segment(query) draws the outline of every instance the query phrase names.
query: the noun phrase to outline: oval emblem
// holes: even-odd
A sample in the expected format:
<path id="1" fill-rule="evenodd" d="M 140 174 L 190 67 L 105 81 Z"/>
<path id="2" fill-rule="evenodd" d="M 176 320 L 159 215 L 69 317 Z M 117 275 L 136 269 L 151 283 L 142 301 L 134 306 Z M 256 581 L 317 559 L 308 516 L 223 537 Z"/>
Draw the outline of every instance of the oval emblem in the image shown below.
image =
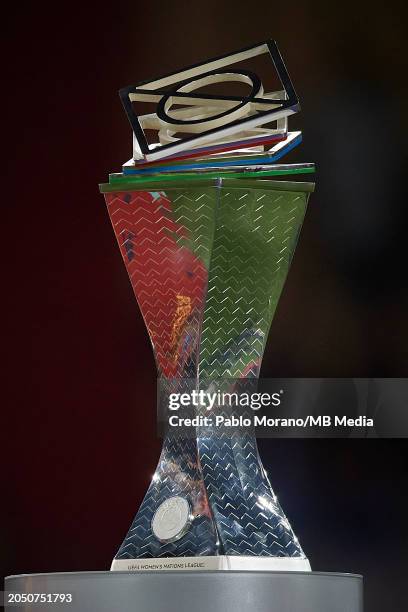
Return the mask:
<path id="1" fill-rule="evenodd" d="M 162 542 L 169 542 L 174 541 L 182 537 L 187 530 L 191 522 L 190 515 L 190 507 L 188 501 L 184 498 L 180 496 L 174 496 L 164 501 L 158 508 L 155 513 L 152 520 L 152 530 L 156 538 Z"/>

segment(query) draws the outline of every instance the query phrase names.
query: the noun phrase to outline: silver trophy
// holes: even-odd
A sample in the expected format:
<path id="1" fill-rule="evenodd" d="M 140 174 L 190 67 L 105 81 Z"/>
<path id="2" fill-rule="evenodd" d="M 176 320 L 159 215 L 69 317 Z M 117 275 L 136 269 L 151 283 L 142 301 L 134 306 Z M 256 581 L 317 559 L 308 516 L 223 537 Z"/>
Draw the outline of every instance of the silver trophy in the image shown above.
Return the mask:
<path id="1" fill-rule="evenodd" d="M 165 413 L 170 397 L 206 390 L 214 386 L 237 391 L 243 381 L 256 384 L 271 323 L 287 276 L 313 185 L 303 176 L 314 171 L 313 164 L 283 164 L 280 159 L 301 142 L 301 132 L 288 132 L 288 118 L 299 110 L 299 101 L 275 42 L 267 41 L 121 90 L 120 95 L 133 132 L 133 154 L 120 173 L 113 173 L 101 187 L 121 253 L 153 346 L 159 378 L 159 409 Z M 197 424 L 188 431 L 168 427 L 158 465 L 144 499 L 112 563 L 112 572 L 9 577 L 7 590 L 72 592 L 72 610 L 173 612 L 219 610 L 230 612 L 253 610 L 276 612 L 362 612 L 362 576 L 312 572 L 307 558 L 274 493 L 258 452 L 255 435 L 251 427 L 228 431 L 207 424 L 208 407 L 199 406 L 192 412 Z M 146 103 L 156 105 L 154 112 L 143 114 Z M 271 71 L 261 77 L 259 61 Z M 41 610 L 55 609 L 46 603 Z"/>
<path id="2" fill-rule="evenodd" d="M 145 185 L 136 190 L 106 192 L 108 209 L 129 275 L 150 335 L 162 384 L 167 390 L 164 396 L 185 392 L 189 380 L 195 390 L 219 379 L 257 378 L 269 329 L 289 268 L 312 185 L 308 183 L 231 179 L 203 183 L 191 177 L 188 182 L 170 188 L 158 182 L 156 193 L 148 192 Z M 193 437 L 171 428 L 167 434 L 157 468 L 146 496 L 112 565 L 113 570 L 149 569 L 165 563 L 170 569 L 172 557 L 183 558 L 187 567 L 196 567 L 192 562 L 199 556 L 201 569 L 282 569 L 308 571 L 310 566 L 294 533 L 276 498 L 260 459 L 254 434 L 246 430 L 232 433 L 200 426 Z"/>

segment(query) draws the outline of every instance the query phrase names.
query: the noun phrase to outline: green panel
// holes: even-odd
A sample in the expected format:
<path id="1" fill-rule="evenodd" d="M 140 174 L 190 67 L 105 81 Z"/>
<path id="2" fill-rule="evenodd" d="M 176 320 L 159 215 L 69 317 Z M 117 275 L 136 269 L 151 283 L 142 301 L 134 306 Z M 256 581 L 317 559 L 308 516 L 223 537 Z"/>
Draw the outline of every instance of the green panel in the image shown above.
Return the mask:
<path id="1" fill-rule="evenodd" d="M 308 193 L 300 191 L 258 190 L 246 189 L 221 189 L 209 274 L 207 298 L 203 321 L 200 349 L 200 376 L 207 378 L 257 376 L 269 329 L 288 271 L 306 209 Z"/>
<path id="2" fill-rule="evenodd" d="M 196 175 L 190 175 L 187 185 L 185 180 L 179 181 L 174 180 L 169 181 L 168 177 L 161 176 L 160 181 L 152 185 L 150 180 L 142 179 L 138 179 L 135 183 L 132 179 L 124 181 L 119 184 L 115 183 L 104 183 L 99 185 L 101 193 L 124 191 L 155 191 L 170 190 L 178 188 L 192 190 L 196 188 L 202 189 L 208 186 L 220 188 L 226 187 L 230 189 L 240 188 L 268 190 L 295 191 L 314 192 L 314 183 L 296 181 L 285 181 L 267 180 L 267 178 L 238 178 L 222 177 L 218 174 L 212 178 L 207 175 L 198 174 Z"/>
<path id="3" fill-rule="evenodd" d="M 120 173 L 114 173 L 110 175 L 110 183 L 120 185 L 123 183 L 130 183 L 134 184 L 143 183 L 156 183 L 164 180 L 169 181 L 189 181 L 193 178 L 200 180 L 216 179 L 221 177 L 246 178 L 257 178 L 279 176 L 290 175 L 307 174 L 316 172 L 314 168 L 303 168 L 301 169 L 282 169 L 278 170 L 274 169 L 262 170 L 248 170 L 240 172 L 236 171 L 208 171 L 199 173 L 191 172 L 164 173 L 153 175 L 137 175 L 133 176 Z"/>

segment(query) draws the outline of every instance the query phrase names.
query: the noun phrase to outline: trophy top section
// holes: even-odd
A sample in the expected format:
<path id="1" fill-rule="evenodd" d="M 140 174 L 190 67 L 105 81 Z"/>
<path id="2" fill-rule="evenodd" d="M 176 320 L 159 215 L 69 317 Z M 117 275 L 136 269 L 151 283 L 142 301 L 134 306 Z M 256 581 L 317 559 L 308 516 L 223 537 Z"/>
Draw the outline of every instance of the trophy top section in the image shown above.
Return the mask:
<path id="1" fill-rule="evenodd" d="M 151 162 L 194 151 L 204 148 L 210 154 L 226 148 L 272 142 L 279 135 L 285 136 L 287 129 L 287 117 L 299 110 L 299 100 L 275 41 L 269 40 L 183 68 L 169 74 L 122 88 L 119 94 L 134 135 L 133 159 Z M 147 104 L 156 106 L 147 110 Z"/>
<path id="2" fill-rule="evenodd" d="M 186 182 L 193 186 L 200 180 L 200 185 L 221 187 L 228 184 L 224 180 L 267 180 L 271 178 L 313 173 L 315 169 L 312 163 L 283 164 L 279 161 L 302 142 L 302 132 L 288 130 L 288 117 L 300 110 L 298 97 L 275 41 L 269 40 L 183 68 L 171 73 L 122 88 L 119 94 L 133 133 L 133 156 L 122 165 L 122 172 L 110 174 L 109 183 L 101 186 L 101 192 L 108 192 L 122 189 L 145 190 L 153 184 L 160 190 L 163 185 L 176 188 Z"/>

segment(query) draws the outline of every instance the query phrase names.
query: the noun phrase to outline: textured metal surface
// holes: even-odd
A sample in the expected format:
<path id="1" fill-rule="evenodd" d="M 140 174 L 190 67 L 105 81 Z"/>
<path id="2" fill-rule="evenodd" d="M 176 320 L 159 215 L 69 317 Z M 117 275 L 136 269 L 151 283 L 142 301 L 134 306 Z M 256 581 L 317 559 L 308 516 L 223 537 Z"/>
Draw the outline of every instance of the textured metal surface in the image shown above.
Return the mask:
<path id="1" fill-rule="evenodd" d="M 210 188 L 194 194 L 181 190 L 172 191 L 171 200 L 162 192 L 135 192 L 106 195 L 108 209 L 130 279 L 150 336 L 160 376 L 168 379 L 171 392 L 182 392 L 183 378 L 194 378 L 197 374 L 199 333 L 208 277 L 208 267 L 211 250 L 217 194 L 216 190 Z M 147 493 L 116 557 L 120 559 L 143 557 L 212 555 L 218 553 L 218 539 L 215 524 L 212 517 L 199 465 L 196 440 L 170 432 L 164 442 L 158 465 Z M 192 509 L 193 520 L 190 528 L 182 539 L 175 542 L 162 543 L 155 537 L 151 525 L 156 510 L 165 500 L 175 495 L 186 497 Z"/>
<path id="2" fill-rule="evenodd" d="M 170 189 L 164 192 L 138 192 L 106 194 L 108 208 L 130 278 L 151 338 L 160 376 L 168 381 L 169 391 L 181 391 L 186 378 L 207 379 L 257 377 L 270 325 L 287 273 L 307 204 L 308 192 L 281 190 L 211 188 L 190 190 Z M 292 557 L 304 557 L 303 552 L 273 492 L 258 454 L 255 437 L 250 433 L 227 435 L 200 429 L 195 441 L 171 432 L 165 439 L 160 461 L 147 494 L 117 555 L 117 559 L 225 554 Z M 193 520 L 185 535 L 176 542 L 162 543 L 152 534 L 151 523 L 154 513 L 162 501 L 174 495 L 185 496 L 193 510 Z"/>
<path id="3" fill-rule="evenodd" d="M 206 302 L 200 344 L 199 376 L 210 379 L 250 377 L 257 377 L 271 321 L 282 290 L 306 208 L 306 193 L 266 192 L 261 190 L 227 190 L 221 191 L 213 244 Z M 205 485 L 217 526 L 222 548 L 225 554 L 289 556 L 303 556 L 302 550 L 272 490 L 258 453 L 255 436 L 248 432 L 230 436 L 214 428 L 209 431 L 199 430 L 198 447 Z"/>

